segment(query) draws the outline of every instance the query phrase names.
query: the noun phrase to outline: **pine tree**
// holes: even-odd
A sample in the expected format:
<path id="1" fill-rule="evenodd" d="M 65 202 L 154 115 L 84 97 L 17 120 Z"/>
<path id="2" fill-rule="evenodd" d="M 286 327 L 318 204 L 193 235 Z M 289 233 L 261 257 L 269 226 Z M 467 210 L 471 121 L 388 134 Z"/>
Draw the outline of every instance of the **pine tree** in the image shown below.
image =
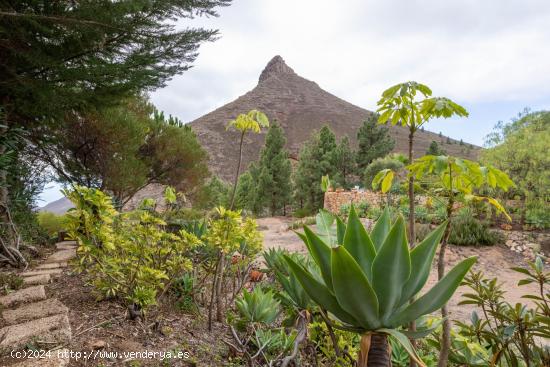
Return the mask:
<path id="1" fill-rule="evenodd" d="M 288 156 L 288 151 L 284 148 L 286 141 L 282 127 L 275 122 L 269 128 L 265 138 L 265 144 L 261 151 L 257 169 L 257 197 L 258 205 L 267 207 L 272 215 L 279 213 L 286 214 L 286 205 L 290 202 L 291 196 L 291 165 Z"/>
<path id="2" fill-rule="evenodd" d="M 336 139 L 334 134 L 326 124 L 306 142 L 300 153 L 298 166 L 294 176 L 294 200 L 297 206 L 313 211 L 322 208 L 324 195 L 320 185 L 322 175 L 328 175 L 335 178 L 336 168 Z"/>
<path id="3" fill-rule="evenodd" d="M 350 176 L 355 172 L 355 154 L 350 146 L 349 138 L 346 136 L 344 136 L 336 148 L 335 154 L 336 158 L 335 160 L 336 164 L 336 174 L 334 180 L 338 185 L 344 188 L 349 188 L 350 183 L 349 180 Z"/>
<path id="4" fill-rule="evenodd" d="M 437 156 L 446 154 L 446 151 L 442 149 L 436 141 L 432 141 L 427 151 L 426 152 L 427 155 L 435 155 Z"/>
<path id="5" fill-rule="evenodd" d="M 54 148 L 57 143 L 50 131 L 59 126 L 67 113 L 85 113 L 91 110 L 115 105 L 126 97 L 161 87 L 172 77 L 188 69 L 196 58 L 199 44 L 216 39 L 217 31 L 196 27 L 176 27 L 172 19 L 186 19 L 199 15 L 216 15 L 216 7 L 230 4 L 230 0 L 105 1 L 4 1 L 0 3 L 2 54 L 0 58 L 0 108 L 7 124 L 0 126 L 0 142 L 13 131 L 25 136 L 21 141 L 20 151 L 30 146 Z M 6 182 L 7 172 L 0 166 L 0 226 L 15 234 L 7 205 L 11 199 Z M 0 157 L 9 150 L 0 143 Z M 6 244 L 16 250 L 19 241 Z M 58 161 L 58 156 L 51 156 L 49 162 Z"/>
<path id="6" fill-rule="evenodd" d="M 373 114 L 371 115 L 364 121 L 357 134 L 358 145 L 358 149 L 356 157 L 358 171 L 361 175 L 368 165 L 377 158 L 383 157 L 392 151 L 395 145 L 395 142 L 389 134 L 389 128 L 377 124 L 378 116 Z"/>

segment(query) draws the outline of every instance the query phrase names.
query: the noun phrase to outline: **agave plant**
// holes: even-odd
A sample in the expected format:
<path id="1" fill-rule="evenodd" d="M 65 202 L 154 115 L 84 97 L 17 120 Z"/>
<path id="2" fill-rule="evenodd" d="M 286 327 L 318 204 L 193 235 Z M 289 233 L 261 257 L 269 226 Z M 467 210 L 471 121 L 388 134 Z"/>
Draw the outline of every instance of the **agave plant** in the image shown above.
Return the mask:
<path id="1" fill-rule="evenodd" d="M 422 296 L 415 298 L 427 281 L 437 247 L 448 223 L 441 224 L 413 249 L 409 249 L 404 220 L 400 215 L 392 226 L 389 211 L 385 210 L 369 234 L 361 223 L 352 205 L 347 224 L 336 217 L 337 246 L 331 247 L 306 226 L 301 236 L 320 271 L 321 277 L 298 264 L 290 257 L 285 257 L 292 271 L 313 301 L 339 321 L 337 327 L 362 334 L 360 354 L 358 358 L 358 367 L 391 365 L 391 356 L 388 336 L 394 337 L 420 366 L 424 366 L 407 337 L 421 337 L 430 332 L 405 334 L 397 329 L 402 326 L 438 309 L 449 300 L 477 258 L 469 258 L 456 265 L 446 276 Z"/>

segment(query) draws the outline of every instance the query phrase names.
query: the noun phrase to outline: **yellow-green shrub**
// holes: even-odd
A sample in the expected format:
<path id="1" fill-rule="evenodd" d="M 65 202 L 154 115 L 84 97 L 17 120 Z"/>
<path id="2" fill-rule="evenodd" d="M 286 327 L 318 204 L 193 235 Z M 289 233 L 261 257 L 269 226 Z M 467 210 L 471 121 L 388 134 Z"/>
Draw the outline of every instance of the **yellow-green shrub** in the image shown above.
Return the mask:
<path id="1" fill-rule="evenodd" d="M 148 307 L 155 305 L 160 291 L 167 287 L 172 279 L 191 269 L 191 261 L 185 256 L 188 251 L 200 242 L 194 235 L 184 231 L 172 233 L 166 231 L 166 223 L 160 214 L 148 209 L 140 209 L 126 213 L 119 213 L 114 209 L 110 198 L 100 190 L 78 187 L 74 190 L 65 194 L 75 203 L 75 209 L 67 215 L 69 234 L 78 240 L 78 269 L 88 275 L 89 283 L 94 286 L 100 298 L 117 298 L 123 301 L 134 311 L 145 311 Z"/>
<path id="2" fill-rule="evenodd" d="M 58 215 L 52 212 L 44 211 L 37 214 L 37 219 L 40 226 L 50 237 L 56 235 L 57 233 L 66 229 L 67 220 L 65 215 Z"/>

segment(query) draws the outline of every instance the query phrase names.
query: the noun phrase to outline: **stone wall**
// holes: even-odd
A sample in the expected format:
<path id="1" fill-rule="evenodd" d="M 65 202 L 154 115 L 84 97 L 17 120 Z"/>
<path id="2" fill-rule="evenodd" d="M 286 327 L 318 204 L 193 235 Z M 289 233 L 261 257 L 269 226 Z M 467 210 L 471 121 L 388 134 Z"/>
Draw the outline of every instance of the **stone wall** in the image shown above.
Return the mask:
<path id="1" fill-rule="evenodd" d="M 326 191 L 324 198 L 324 208 L 329 211 L 333 213 L 339 213 L 341 206 L 345 204 L 358 204 L 362 202 L 366 202 L 370 204 L 378 205 L 384 198 L 385 195 L 366 190 L 364 191 L 353 190 L 351 191 Z"/>

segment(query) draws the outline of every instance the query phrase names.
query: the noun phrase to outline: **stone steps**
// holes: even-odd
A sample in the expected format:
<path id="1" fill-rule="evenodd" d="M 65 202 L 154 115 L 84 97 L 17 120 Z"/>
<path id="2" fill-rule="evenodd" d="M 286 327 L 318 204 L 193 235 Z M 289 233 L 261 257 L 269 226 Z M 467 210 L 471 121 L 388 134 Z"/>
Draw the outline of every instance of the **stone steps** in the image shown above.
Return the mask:
<path id="1" fill-rule="evenodd" d="M 37 345 L 46 350 L 61 345 L 71 342 L 72 332 L 68 316 L 69 309 L 56 298 L 47 298 L 44 285 L 51 282 L 64 271 L 69 260 L 76 256 L 76 247 L 74 241 L 64 241 L 56 244 L 57 251 L 51 255 L 41 264 L 32 270 L 21 273 L 24 288 L 0 298 L 0 356 L 5 355 L 11 351 L 25 348 L 29 344 Z M 52 367 L 63 367 L 69 365 L 69 359 L 58 351 L 52 351 L 48 358 L 28 359 L 13 362 L 12 367 L 33 367 L 37 366 Z"/>
<path id="2" fill-rule="evenodd" d="M 23 281 L 24 286 L 39 285 L 43 285 L 48 284 L 50 283 L 52 279 L 50 275 L 48 274 L 38 274 L 40 275 L 36 275 L 25 277 Z"/>
<path id="3" fill-rule="evenodd" d="M 37 301 L 41 301 L 46 299 L 45 289 L 43 285 L 39 285 L 37 286 L 33 286 L 16 291 L 0 298 L 0 304 L 5 308 L 12 308 L 19 305 Z"/>
<path id="4" fill-rule="evenodd" d="M 64 314 L 33 320 L 19 324 L 3 327 L 0 331 L 0 354 L 19 349 L 24 348 L 27 344 L 32 343 L 36 345 L 40 345 L 44 344 L 49 346 L 53 346 L 70 342 L 72 334 L 68 316 Z"/>
<path id="5" fill-rule="evenodd" d="M 56 298 L 50 298 L 45 300 L 25 305 L 12 310 L 5 310 L 2 314 L 2 316 L 7 325 L 12 325 L 46 317 L 62 314 L 68 314 L 68 308 Z"/>

